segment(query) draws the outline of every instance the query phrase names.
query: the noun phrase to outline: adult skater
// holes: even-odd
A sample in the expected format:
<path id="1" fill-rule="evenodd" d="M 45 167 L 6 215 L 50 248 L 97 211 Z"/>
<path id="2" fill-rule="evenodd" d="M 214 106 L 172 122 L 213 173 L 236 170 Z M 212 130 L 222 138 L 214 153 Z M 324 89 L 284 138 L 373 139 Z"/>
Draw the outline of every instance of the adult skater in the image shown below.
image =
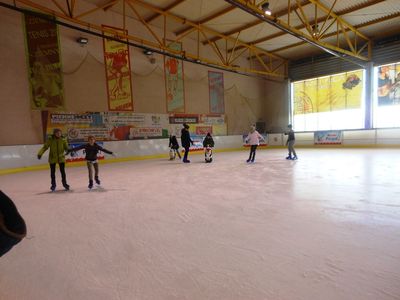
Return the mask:
<path id="1" fill-rule="evenodd" d="M 260 140 L 264 140 L 264 138 L 259 133 L 256 129 L 255 125 L 254 124 L 250 127 L 250 131 L 247 136 L 245 140 L 250 146 L 250 152 L 248 160 L 246 161 L 247 163 L 251 162 L 253 163 L 255 159 L 256 150 L 259 144 Z"/>
<path id="2" fill-rule="evenodd" d="M 190 136 L 189 129 L 188 131 L 189 127 L 185 122 L 181 131 L 181 142 L 182 146 L 185 150 L 183 161 L 185 163 L 190 163 L 190 160 L 187 159 L 188 157 L 190 146 L 191 145 L 193 145 L 193 142 Z"/>
<path id="3" fill-rule="evenodd" d="M 290 124 L 288 125 L 289 131 L 284 134 L 289 136 L 288 137 L 286 144 L 288 147 L 288 156 L 285 158 L 288 159 L 296 160 L 297 158 L 296 152 L 294 148 L 295 140 L 295 134 L 292 128 L 292 125 Z M 292 155 L 293 152 L 293 157 Z"/>
<path id="4" fill-rule="evenodd" d="M 68 150 L 68 146 L 67 142 L 65 138 L 63 138 L 61 129 L 57 128 L 53 130 L 53 135 L 51 135 L 43 146 L 40 150 L 37 155 L 38 159 L 40 159 L 45 151 L 50 147 L 49 154 L 49 158 L 48 160 L 50 165 L 51 175 L 51 186 L 50 188 L 53 192 L 56 188 L 56 181 L 55 174 L 56 164 L 58 163 L 62 179 L 62 183 L 65 190 L 69 190 L 70 186 L 67 183 L 65 169 L 65 156 L 64 152 Z"/>
<path id="5" fill-rule="evenodd" d="M 174 160 L 177 154 L 180 160 L 181 158 L 181 156 L 179 152 L 179 144 L 175 135 L 170 135 L 169 142 L 170 152 L 171 150 L 172 156 L 171 155 L 170 160 Z"/>
<path id="6" fill-rule="evenodd" d="M 88 188 L 92 190 L 93 184 L 93 168 L 95 172 L 94 179 L 96 183 L 96 184 L 100 185 L 99 174 L 98 160 L 97 155 L 99 151 L 102 151 L 109 154 L 113 155 L 113 152 L 103 148 L 97 144 L 94 136 L 89 136 L 88 139 L 88 143 L 82 145 L 74 148 L 69 149 L 68 152 L 74 152 L 83 149 L 85 150 L 85 159 L 87 163 L 89 182 Z"/>
<path id="7" fill-rule="evenodd" d="M 16 207 L 10 198 L 1 191 L 0 192 L 0 257 L 6 253 L 15 245 L 21 241 L 26 235 L 26 226 L 24 220 L 19 213 Z"/>

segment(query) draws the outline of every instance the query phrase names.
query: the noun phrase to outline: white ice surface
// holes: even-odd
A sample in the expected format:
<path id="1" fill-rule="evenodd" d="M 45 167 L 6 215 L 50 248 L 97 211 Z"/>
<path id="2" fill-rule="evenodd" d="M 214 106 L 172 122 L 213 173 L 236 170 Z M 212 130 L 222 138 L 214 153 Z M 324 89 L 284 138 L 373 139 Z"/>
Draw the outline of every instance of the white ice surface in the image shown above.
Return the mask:
<path id="1" fill-rule="evenodd" d="M 28 226 L 28 237 L 0 259 L 0 299 L 56 300 L 63 299 L 85 300 L 136 299 L 202 299 L 341 300 L 400 300 L 400 159 L 399 150 L 308 150 L 298 149 L 299 161 L 286 161 L 284 150 L 258 150 L 255 164 L 246 164 L 247 152 L 215 153 L 213 164 L 204 164 L 201 155 L 191 155 L 192 164 L 183 164 L 178 161 L 152 160 L 100 165 L 102 188 L 88 191 L 86 167 L 66 168 L 72 191 L 49 193 L 49 170 L 0 176 L 0 188 L 14 200 Z"/>

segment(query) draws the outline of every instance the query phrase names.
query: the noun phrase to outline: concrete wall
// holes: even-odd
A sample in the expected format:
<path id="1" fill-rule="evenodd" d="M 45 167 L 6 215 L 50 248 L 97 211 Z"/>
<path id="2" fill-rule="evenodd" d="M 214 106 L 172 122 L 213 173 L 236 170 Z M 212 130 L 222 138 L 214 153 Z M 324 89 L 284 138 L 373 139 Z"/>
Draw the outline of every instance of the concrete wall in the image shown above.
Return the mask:
<path id="1" fill-rule="evenodd" d="M 25 145 L 42 143 L 42 124 L 40 111 L 31 111 L 30 106 L 29 90 L 22 18 L 20 13 L 0 7 L 0 66 L 0 145 Z M 76 42 L 76 38 L 82 35 L 79 31 L 59 26 L 66 111 L 74 112 L 97 111 L 108 111 L 103 50 L 103 42 L 101 38 L 83 34 L 89 38 L 89 44 L 83 47 Z M 274 82 L 224 71 L 225 97 L 225 110 L 227 118 L 229 135 L 240 134 L 248 131 L 249 124 L 259 121 L 267 122 L 267 130 L 287 125 L 287 82 Z M 164 74 L 164 57 L 154 54 L 155 64 L 151 63 L 141 50 L 130 47 L 130 55 L 132 75 L 132 85 L 135 113 L 166 113 L 166 104 Z M 209 113 L 208 71 L 212 68 L 184 62 L 184 69 L 186 113 Z M 121 17 L 111 12 L 105 13 L 101 11 L 89 16 L 93 19 L 100 18 L 104 23 L 121 28 Z M 128 33 L 145 35 L 142 25 L 130 17 L 127 21 Z M 211 57 L 215 54 L 209 46 L 199 49 Z M 93 8 L 87 2 L 80 2 L 78 6 L 87 9 Z M 185 47 L 194 47 L 195 41 L 185 40 Z M 153 29 L 160 32 L 159 28 Z"/>

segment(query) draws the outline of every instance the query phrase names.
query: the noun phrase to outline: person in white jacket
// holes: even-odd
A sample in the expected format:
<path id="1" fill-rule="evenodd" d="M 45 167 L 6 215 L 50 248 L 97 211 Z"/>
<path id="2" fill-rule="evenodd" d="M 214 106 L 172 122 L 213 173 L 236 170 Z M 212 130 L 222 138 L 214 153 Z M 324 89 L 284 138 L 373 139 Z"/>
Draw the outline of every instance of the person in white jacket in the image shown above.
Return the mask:
<path id="1" fill-rule="evenodd" d="M 255 155 L 257 147 L 259 144 L 260 140 L 264 140 L 264 139 L 260 133 L 256 130 L 255 125 L 252 125 L 250 129 L 250 131 L 245 140 L 250 146 L 250 153 L 248 161 L 247 159 L 248 164 L 250 162 L 254 162 L 255 158 Z"/>

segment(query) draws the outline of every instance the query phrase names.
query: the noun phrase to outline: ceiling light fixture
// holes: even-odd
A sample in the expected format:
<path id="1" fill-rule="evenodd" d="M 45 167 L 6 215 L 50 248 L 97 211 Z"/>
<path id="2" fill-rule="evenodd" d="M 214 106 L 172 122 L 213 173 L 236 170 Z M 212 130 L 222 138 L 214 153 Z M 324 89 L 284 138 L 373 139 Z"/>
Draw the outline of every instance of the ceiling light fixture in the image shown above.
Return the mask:
<path id="1" fill-rule="evenodd" d="M 312 28 L 311 34 L 314 38 L 318 37 L 319 33 L 319 29 L 318 25 L 312 25 L 311 29 Z"/>
<path id="2" fill-rule="evenodd" d="M 152 55 L 153 53 L 154 52 L 149 49 L 144 49 L 143 52 L 143 54 L 148 55 Z"/>
<path id="3" fill-rule="evenodd" d="M 80 37 L 76 39 L 76 42 L 82 45 L 84 45 L 88 44 L 88 38 L 82 37 Z"/>
<path id="4" fill-rule="evenodd" d="M 262 9 L 265 15 L 271 16 L 272 14 L 272 13 L 269 7 L 269 3 L 268 1 L 266 2 L 261 5 L 261 9 Z"/>

